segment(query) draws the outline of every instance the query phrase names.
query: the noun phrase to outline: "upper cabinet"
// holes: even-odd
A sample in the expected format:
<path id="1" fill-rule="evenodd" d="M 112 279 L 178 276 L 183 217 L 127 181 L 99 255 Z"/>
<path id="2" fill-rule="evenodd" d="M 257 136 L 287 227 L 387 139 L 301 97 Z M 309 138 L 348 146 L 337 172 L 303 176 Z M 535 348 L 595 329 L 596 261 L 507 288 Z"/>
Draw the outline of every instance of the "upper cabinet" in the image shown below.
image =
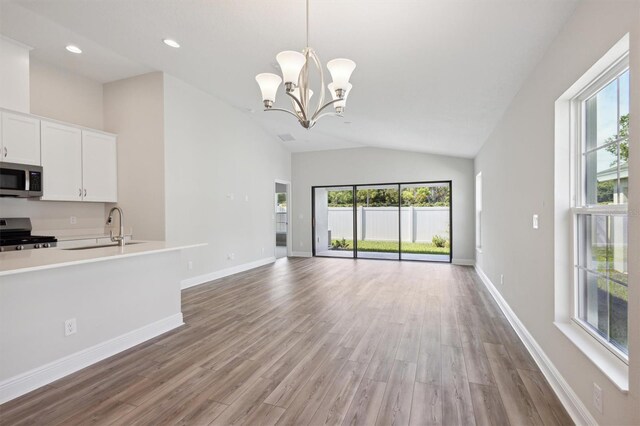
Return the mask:
<path id="1" fill-rule="evenodd" d="M 43 166 L 43 193 L 42 200 L 103 202 L 117 202 L 117 144 L 115 135 L 49 120 L 30 115 L 0 110 L 0 161 Z"/>
<path id="2" fill-rule="evenodd" d="M 101 133 L 86 131 L 82 131 L 82 155 L 83 177 L 83 196 L 85 201 L 92 201 L 113 202 L 117 202 L 117 159 L 116 140 L 115 136 Z"/>
<path id="3" fill-rule="evenodd" d="M 43 200 L 74 201 L 83 201 L 82 173 L 82 130 L 73 127 L 51 122 L 42 121 L 42 131 L 41 135 L 43 176 Z"/>
<path id="4" fill-rule="evenodd" d="M 43 181 L 43 200 L 109 202 L 117 202 L 117 160 L 116 139 L 113 135 L 83 130 L 77 128 L 42 120 L 42 163 L 44 176 Z"/>
<path id="5" fill-rule="evenodd" d="M 40 128 L 40 120 L 30 116 L 5 112 L 1 112 L 1 136 L 0 141 L 1 157 L 1 161 L 15 163 L 34 165 L 41 165 Z"/>

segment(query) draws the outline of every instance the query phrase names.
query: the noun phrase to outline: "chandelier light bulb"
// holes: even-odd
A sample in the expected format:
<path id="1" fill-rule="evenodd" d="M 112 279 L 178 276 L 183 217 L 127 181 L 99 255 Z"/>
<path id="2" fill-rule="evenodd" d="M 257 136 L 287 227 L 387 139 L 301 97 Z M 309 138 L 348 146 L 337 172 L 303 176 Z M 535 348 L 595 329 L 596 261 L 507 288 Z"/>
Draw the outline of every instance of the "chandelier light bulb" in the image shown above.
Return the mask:
<path id="1" fill-rule="evenodd" d="M 292 90 L 291 94 L 297 98 L 298 100 L 302 101 L 301 97 L 300 96 L 300 88 L 296 88 Z M 313 95 L 313 90 L 309 89 L 308 90 L 308 96 L 307 103 L 310 101 Z M 296 103 L 295 105 L 294 103 L 296 112 L 300 113 L 301 112 L 300 108 Z"/>
<path id="2" fill-rule="evenodd" d="M 336 90 L 341 90 L 346 91 L 351 75 L 354 70 L 356 66 L 355 62 L 351 60 L 342 58 L 332 60 L 327 63 L 327 67 L 331 74 L 333 81 Z"/>
<path id="3" fill-rule="evenodd" d="M 350 91 L 353 86 L 349 83 L 347 83 L 347 88 L 344 90 L 342 99 L 333 103 L 334 108 L 339 114 L 343 112 L 346 105 L 346 101 Z M 328 84 L 328 88 L 333 100 L 341 99 L 339 97 L 334 83 Z"/>
<path id="4" fill-rule="evenodd" d="M 283 79 L 284 83 L 287 84 L 292 83 L 288 87 L 297 86 L 300 73 L 306 61 L 305 57 L 302 53 L 294 51 L 282 51 L 275 57 L 282 71 Z"/>
<path id="5" fill-rule="evenodd" d="M 266 108 L 271 108 L 275 100 L 277 90 L 282 80 L 278 75 L 270 73 L 261 73 L 263 74 L 258 74 L 255 78 L 260 87 L 262 98 Z"/>

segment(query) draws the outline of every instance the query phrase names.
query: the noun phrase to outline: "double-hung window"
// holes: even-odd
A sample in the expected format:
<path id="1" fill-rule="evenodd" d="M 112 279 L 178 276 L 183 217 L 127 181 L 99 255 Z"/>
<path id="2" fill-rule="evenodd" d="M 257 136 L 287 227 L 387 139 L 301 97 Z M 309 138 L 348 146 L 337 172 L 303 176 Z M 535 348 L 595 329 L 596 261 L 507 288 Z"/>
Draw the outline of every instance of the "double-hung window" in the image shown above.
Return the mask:
<path id="1" fill-rule="evenodd" d="M 574 218 L 575 307 L 574 320 L 622 359 L 626 361 L 628 352 L 627 334 L 628 290 L 627 254 L 628 236 L 627 204 L 628 190 L 629 128 L 629 82 L 628 57 L 624 57 L 586 88 L 574 101 L 573 111 L 576 119 L 575 174 L 573 218 Z"/>

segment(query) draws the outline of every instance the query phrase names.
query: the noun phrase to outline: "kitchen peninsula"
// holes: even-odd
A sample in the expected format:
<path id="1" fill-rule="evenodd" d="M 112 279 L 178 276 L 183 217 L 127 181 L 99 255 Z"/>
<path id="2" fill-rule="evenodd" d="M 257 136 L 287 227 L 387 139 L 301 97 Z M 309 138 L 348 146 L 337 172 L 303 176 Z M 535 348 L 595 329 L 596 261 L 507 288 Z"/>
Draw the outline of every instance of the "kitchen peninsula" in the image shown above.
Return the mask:
<path id="1" fill-rule="evenodd" d="M 92 247 L 84 249 L 49 249 L 17 251 L 0 253 L 0 378 L 0 403 L 6 401 L 182 325 L 180 277 L 180 250 L 197 246 L 176 246 L 161 242 L 137 242 L 123 246 Z"/>

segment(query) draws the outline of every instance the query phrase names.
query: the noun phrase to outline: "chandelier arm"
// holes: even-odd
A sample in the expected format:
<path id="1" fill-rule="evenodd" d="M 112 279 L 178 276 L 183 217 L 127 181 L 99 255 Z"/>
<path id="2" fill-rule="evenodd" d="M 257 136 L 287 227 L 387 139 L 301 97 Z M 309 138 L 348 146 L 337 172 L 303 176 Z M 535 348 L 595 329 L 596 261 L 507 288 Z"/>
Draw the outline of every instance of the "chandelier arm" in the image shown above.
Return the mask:
<path id="1" fill-rule="evenodd" d="M 304 111 L 305 118 L 308 110 L 307 105 L 309 100 L 308 95 L 309 95 L 308 88 L 308 73 L 309 57 L 311 53 L 311 49 L 307 46 L 304 51 L 305 61 L 303 67 L 299 76 L 299 81 L 298 90 L 300 98 L 299 102 L 301 106 L 301 110 Z"/>
<path id="2" fill-rule="evenodd" d="M 305 120 L 303 121 L 307 121 L 307 118 L 305 109 L 299 99 L 297 98 L 292 94 L 288 92 L 286 92 L 287 95 L 292 98 L 295 103 L 299 106 L 301 111 L 302 117 Z M 287 111 L 290 112 L 292 111 Z"/>
<path id="3" fill-rule="evenodd" d="M 318 114 L 322 110 L 321 105 L 323 105 L 325 97 L 325 84 L 324 75 L 321 62 L 315 50 L 310 49 L 310 54 L 320 74 L 321 83 L 320 84 L 320 93 L 319 97 L 318 104 L 315 111 L 314 116 Z"/>
<path id="4" fill-rule="evenodd" d="M 268 109 L 264 109 L 264 111 L 279 111 L 288 113 L 296 117 L 296 119 L 300 120 L 301 118 L 300 116 L 293 112 L 286 109 L 280 108 L 270 108 Z M 306 122 L 306 119 L 305 120 Z"/>
<path id="5" fill-rule="evenodd" d="M 333 112 L 329 112 L 327 113 L 323 113 L 313 120 L 313 123 L 315 123 L 321 119 L 326 116 L 331 116 L 344 117 L 343 115 L 338 113 Z"/>
<path id="6" fill-rule="evenodd" d="M 320 114 L 324 109 L 333 104 L 340 101 L 341 101 L 345 100 L 339 98 L 328 102 L 318 109 L 314 114 L 311 119 L 313 121 L 318 119 Z M 333 114 L 336 115 L 340 115 L 336 113 L 326 113 L 321 116 Z"/>

